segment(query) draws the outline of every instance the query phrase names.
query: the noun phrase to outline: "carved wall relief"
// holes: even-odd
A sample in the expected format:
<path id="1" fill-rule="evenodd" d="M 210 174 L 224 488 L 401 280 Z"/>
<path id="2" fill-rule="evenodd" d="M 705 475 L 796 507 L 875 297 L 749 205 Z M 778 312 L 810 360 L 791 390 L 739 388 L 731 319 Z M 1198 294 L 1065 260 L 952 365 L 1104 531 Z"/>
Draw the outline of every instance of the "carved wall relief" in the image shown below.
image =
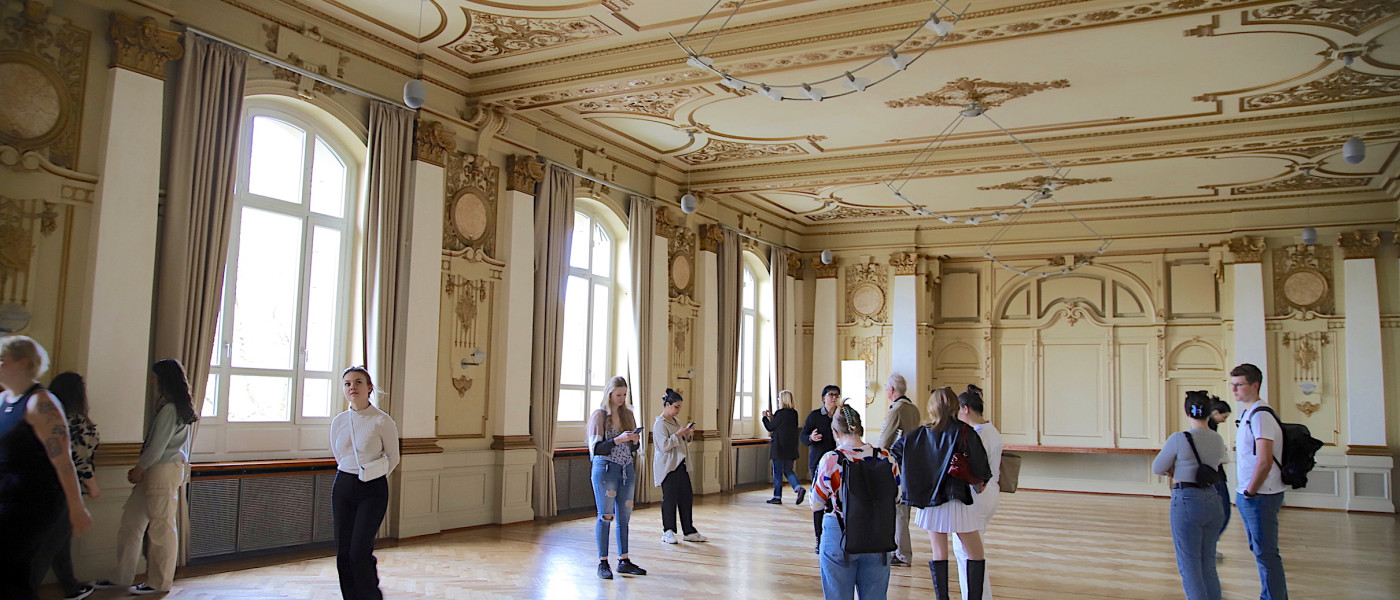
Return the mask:
<path id="1" fill-rule="evenodd" d="M 865 361 L 865 379 L 866 383 L 878 380 L 878 366 L 880 351 L 883 346 L 884 340 L 883 336 L 876 335 L 865 337 L 850 337 L 850 346 L 854 353 L 857 360 Z M 860 394 L 866 406 L 873 404 L 876 399 L 875 394 L 870 385 L 865 385 Z M 855 396 L 854 390 L 845 390 L 846 395 Z"/>
<path id="2" fill-rule="evenodd" d="M 871 262 L 852 265 L 847 268 L 846 286 L 846 321 L 869 325 L 888 322 L 888 286 L 889 278 L 887 266 Z"/>
<path id="3" fill-rule="evenodd" d="M 1331 342 L 1330 331 L 1316 331 L 1308 333 L 1285 332 L 1282 337 L 1282 344 L 1292 350 L 1294 384 L 1298 387 L 1303 396 L 1295 404 L 1299 411 L 1309 417 L 1321 407 L 1323 394 L 1319 393 L 1322 382 L 1322 349 Z"/>
<path id="4" fill-rule="evenodd" d="M 1273 255 L 1274 269 L 1275 315 L 1284 316 L 1297 312 L 1304 313 L 1311 312 L 1323 315 L 1335 314 L 1335 301 L 1332 251 L 1330 247 L 1317 245 L 1309 246 L 1300 244 L 1282 248 Z"/>
<path id="5" fill-rule="evenodd" d="M 45 152 L 50 163 L 72 169 L 76 168 L 79 141 L 90 33 L 72 25 L 70 20 L 53 15 L 41 4 L 35 4 L 36 10 L 24 11 L 20 2 L 9 2 L 0 11 L 0 99 L 0 144 L 14 147 L 21 153 L 33 150 Z"/>
<path id="6" fill-rule="evenodd" d="M 36 233 L 48 237 L 56 231 L 58 214 L 51 205 L 40 199 L 14 199 L 0 195 L 0 301 L 25 304 L 29 301 L 30 273 L 35 257 Z"/>
<path id="7" fill-rule="evenodd" d="M 493 297 L 496 292 L 495 277 L 444 273 L 440 309 L 439 346 L 439 363 L 442 380 L 438 384 L 437 420 L 436 435 L 443 438 L 472 438 L 485 436 L 485 424 L 489 419 L 489 362 L 491 357 L 494 308 Z"/>
<path id="8" fill-rule="evenodd" d="M 453 152 L 447 157 L 446 174 L 446 195 L 443 238 L 443 254 L 454 256 L 479 255 L 494 257 L 497 231 L 497 197 L 499 170 L 485 156 Z"/>
<path id="9" fill-rule="evenodd" d="M 669 211 L 660 208 L 656 214 L 656 232 L 668 239 L 668 279 L 669 297 L 673 299 L 683 298 L 694 304 L 694 277 L 696 254 L 696 232 L 679 225 L 671 224 Z"/>

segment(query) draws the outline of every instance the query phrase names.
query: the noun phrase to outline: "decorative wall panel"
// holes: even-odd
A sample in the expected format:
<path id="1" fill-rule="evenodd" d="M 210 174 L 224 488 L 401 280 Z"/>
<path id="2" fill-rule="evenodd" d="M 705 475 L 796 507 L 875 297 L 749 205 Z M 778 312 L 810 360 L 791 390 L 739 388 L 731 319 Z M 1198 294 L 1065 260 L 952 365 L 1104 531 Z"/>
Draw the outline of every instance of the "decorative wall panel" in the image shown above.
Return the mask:
<path id="1" fill-rule="evenodd" d="M 0 99 L 0 145 L 12 146 L 21 152 L 40 151 L 53 164 L 75 170 L 77 163 L 90 37 L 90 32 L 73 25 L 69 19 L 50 14 L 44 5 L 35 2 L 34 10 L 24 10 L 21 2 L 6 2 L 0 9 Z"/>
<path id="2" fill-rule="evenodd" d="M 450 256 L 465 256 L 471 254 L 494 257 L 496 247 L 499 167 L 492 165 L 485 156 L 451 151 L 447 157 L 446 172 L 446 200 L 444 211 L 443 252 Z"/>
<path id="3" fill-rule="evenodd" d="M 867 325 L 888 322 L 888 298 L 889 276 L 887 266 L 872 262 L 850 265 L 847 269 L 845 284 L 846 288 L 846 322 Z"/>

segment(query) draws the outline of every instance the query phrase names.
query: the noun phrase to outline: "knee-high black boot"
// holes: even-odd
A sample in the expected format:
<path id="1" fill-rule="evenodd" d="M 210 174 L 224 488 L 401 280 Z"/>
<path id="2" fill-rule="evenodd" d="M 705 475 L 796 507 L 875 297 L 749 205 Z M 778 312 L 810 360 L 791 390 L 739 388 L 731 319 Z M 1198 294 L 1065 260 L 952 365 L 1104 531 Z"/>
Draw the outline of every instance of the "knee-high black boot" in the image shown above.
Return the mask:
<path id="1" fill-rule="evenodd" d="M 928 563 L 931 571 L 936 600 L 949 600 L 948 569 L 950 561 L 946 560 L 935 560 Z"/>
<path id="2" fill-rule="evenodd" d="M 967 586 L 969 600 L 980 600 L 984 595 L 984 588 L 986 560 L 968 560 L 967 562 L 967 575 L 968 579 Z"/>

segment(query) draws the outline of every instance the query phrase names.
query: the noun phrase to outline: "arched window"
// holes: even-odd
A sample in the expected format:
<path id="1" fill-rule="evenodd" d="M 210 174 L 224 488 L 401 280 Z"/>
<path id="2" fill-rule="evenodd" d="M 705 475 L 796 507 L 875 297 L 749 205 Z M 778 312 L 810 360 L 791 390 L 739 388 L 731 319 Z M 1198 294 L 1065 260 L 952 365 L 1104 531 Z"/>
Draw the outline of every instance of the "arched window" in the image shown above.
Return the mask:
<path id="1" fill-rule="evenodd" d="M 622 252 L 618 237 L 605 223 L 601 213 L 582 203 L 574 215 L 569 272 L 565 291 L 564 322 L 558 420 L 562 424 L 581 425 L 593 409 L 601 405 L 604 386 L 616 370 L 617 310 L 619 259 Z M 572 438 L 576 436 L 565 434 L 560 437 Z"/>
<path id="2" fill-rule="evenodd" d="M 222 441 L 195 450 L 214 455 L 292 455 L 325 449 L 301 446 L 300 439 L 321 439 L 315 435 L 295 435 L 287 426 L 327 426 L 331 417 L 345 407 L 338 385 L 339 369 L 349 363 L 353 237 L 359 221 L 355 209 L 364 147 L 347 134 L 314 118 L 319 109 L 286 101 L 249 99 L 245 108 L 223 295 L 202 415 L 207 425 L 237 429 L 279 429 L 291 434 L 275 444 L 232 442 L 228 438 L 271 440 L 256 436 L 211 436 Z"/>
<path id="3" fill-rule="evenodd" d="M 760 404 L 768 400 L 768 356 L 772 345 L 770 295 L 765 284 L 767 280 L 766 272 L 754 257 L 746 254 L 742 264 L 739 326 L 740 330 L 738 371 L 736 375 L 735 401 L 732 418 L 734 422 L 731 429 L 733 437 L 747 437 L 755 435 L 755 414 L 761 411 Z"/>

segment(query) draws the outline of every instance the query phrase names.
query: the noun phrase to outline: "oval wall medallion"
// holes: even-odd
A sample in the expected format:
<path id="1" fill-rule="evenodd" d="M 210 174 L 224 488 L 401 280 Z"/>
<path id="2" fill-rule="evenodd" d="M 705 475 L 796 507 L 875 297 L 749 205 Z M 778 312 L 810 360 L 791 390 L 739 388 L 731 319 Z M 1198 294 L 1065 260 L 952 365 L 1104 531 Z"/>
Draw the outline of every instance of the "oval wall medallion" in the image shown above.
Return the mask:
<path id="1" fill-rule="evenodd" d="M 866 317 L 872 317 L 878 315 L 884 307 L 885 300 L 883 291 L 877 286 L 871 283 L 865 283 L 857 287 L 851 295 L 852 308 L 859 314 Z"/>
<path id="2" fill-rule="evenodd" d="M 454 204 L 453 213 L 453 224 L 460 236 L 470 243 L 479 242 L 487 230 L 488 222 L 488 211 L 484 200 L 474 191 L 468 190 L 459 195 Z"/>
<path id="3" fill-rule="evenodd" d="M 688 290 L 690 286 L 693 269 L 690 260 L 687 256 L 678 254 L 671 260 L 671 278 L 673 286 L 678 290 Z"/>
<path id="4" fill-rule="evenodd" d="M 38 143 L 29 145 L 41 145 L 60 132 L 64 123 L 63 109 L 67 101 L 67 95 L 56 75 L 26 61 L 0 59 L 0 98 L 5 98 L 5 102 L 0 102 L 0 135 L 13 140 Z"/>
<path id="5" fill-rule="evenodd" d="M 1311 270 L 1298 270 L 1289 275 L 1284 282 L 1284 294 L 1288 301 L 1299 307 L 1310 307 L 1321 301 L 1328 290 L 1328 282 L 1322 274 Z"/>

